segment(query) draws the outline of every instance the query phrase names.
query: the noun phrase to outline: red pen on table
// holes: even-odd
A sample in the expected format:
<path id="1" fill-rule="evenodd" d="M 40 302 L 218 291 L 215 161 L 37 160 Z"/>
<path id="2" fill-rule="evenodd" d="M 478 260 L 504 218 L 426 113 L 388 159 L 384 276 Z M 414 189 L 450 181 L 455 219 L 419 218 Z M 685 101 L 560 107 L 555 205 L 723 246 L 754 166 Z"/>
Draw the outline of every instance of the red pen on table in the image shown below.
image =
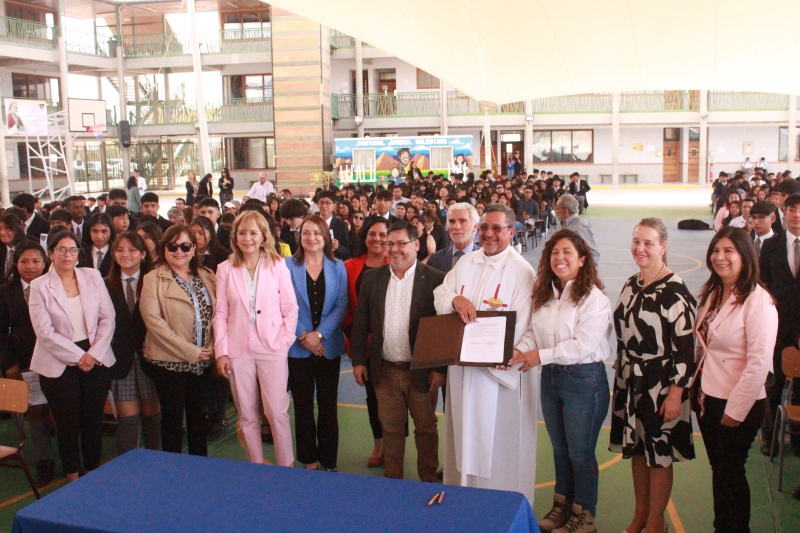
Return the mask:
<path id="1" fill-rule="evenodd" d="M 440 495 L 438 500 L 438 504 L 442 504 L 443 502 L 445 492 L 443 490 Z"/>
<path id="2" fill-rule="evenodd" d="M 427 506 L 431 506 L 438 498 L 439 500 L 442 494 L 440 493 L 438 493 L 433 496 L 433 498 L 428 502 Z"/>

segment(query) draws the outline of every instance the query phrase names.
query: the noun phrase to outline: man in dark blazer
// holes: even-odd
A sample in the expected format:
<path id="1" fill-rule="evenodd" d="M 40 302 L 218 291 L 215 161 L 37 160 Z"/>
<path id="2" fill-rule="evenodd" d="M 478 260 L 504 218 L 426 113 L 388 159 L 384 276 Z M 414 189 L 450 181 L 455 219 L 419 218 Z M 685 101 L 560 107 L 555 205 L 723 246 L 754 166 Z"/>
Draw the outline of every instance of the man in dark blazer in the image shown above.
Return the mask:
<path id="1" fill-rule="evenodd" d="M 14 198 L 12 205 L 25 211 L 26 217 L 23 222 L 26 227 L 26 234 L 38 242 L 41 234 L 49 232 L 49 223 L 44 218 L 37 214 L 35 209 L 36 203 L 36 198 L 32 195 L 28 193 L 21 193 Z"/>
<path id="2" fill-rule="evenodd" d="M 141 197 L 141 216 L 150 216 L 154 218 L 156 223 L 164 233 L 173 223 L 163 217 L 158 213 L 159 207 L 159 198 L 157 194 L 152 192 L 146 192 Z"/>
<path id="3" fill-rule="evenodd" d="M 474 206 L 467 202 L 455 203 L 448 209 L 447 220 L 447 231 L 452 244 L 447 247 L 432 254 L 429 258 L 427 264 L 432 267 L 445 273 L 449 272 L 461 257 L 479 247 L 474 241 L 480 219 Z"/>
<path id="4" fill-rule="evenodd" d="M 208 218 L 215 226 L 220 244 L 227 249 L 230 250 L 230 243 L 231 231 L 218 223 L 221 216 L 220 206 L 216 199 L 210 197 L 206 197 L 200 202 L 199 215 Z"/>
<path id="5" fill-rule="evenodd" d="M 333 210 L 336 200 L 335 194 L 331 191 L 321 191 L 317 196 L 317 200 L 316 204 L 319 209 L 319 216 L 325 220 L 332 234 L 334 254 L 337 258 L 343 261 L 350 258 L 350 237 L 348 228 L 346 223 L 333 215 Z"/>
<path id="6" fill-rule="evenodd" d="M 281 229 L 280 240 L 288 245 L 292 256 L 297 251 L 300 241 L 299 236 L 299 227 L 307 212 L 305 205 L 299 199 L 289 199 L 280 207 L 280 215 L 284 223 Z"/>
<path id="7" fill-rule="evenodd" d="M 577 198 L 579 202 L 579 215 L 584 212 L 585 208 L 589 206 L 586 195 L 591 189 L 586 180 L 580 179 L 580 174 L 577 172 L 573 172 L 570 177 L 570 182 L 568 188 L 568 192 Z"/>
<path id="8" fill-rule="evenodd" d="M 782 350 L 788 346 L 797 346 L 800 335 L 800 256 L 800 198 L 800 193 L 794 193 L 785 200 L 787 229 L 777 234 L 763 243 L 759 258 L 761 279 L 775 299 L 779 320 L 778 334 L 773 357 L 773 373 L 769 375 L 766 387 L 768 406 L 762 425 L 762 453 L 768 455 L 771 447 L 775 415 L 780 404 L 786 379 L 782 369 Z M 800 381 L 795 381 L 793 404 L 800 405 Z M 796 453 L 800 453 L 800 437 L 792 435 L 792 445 Z"/>
<path id="9" fill-rule="evenodd" d="M 444 368 L 410 371 L 410 363 L 420 318 L 435 315 L 433 291 L 444 279 L 443 273 L 417 261 L 416 256 L 419 246 L 417 229 L 405 220 L 390 226 L 387 242 L 387 253 L 391 264 L 372 269 L 364 274 L 352 331 L 353 376 L 362 387 L 367 379 L 373 384 L 378 400 L 378 414 L 383 430 L 385 476 L 391 478 L 403 478 L 403 470 L 407 422 L 409 411 L 413 420 L 418 459 L 417 464 L 419 480 L 431 482 L 437 479 L 438 459 L 438 435 L 435 405 L 437 390 L 445 381 Z M 370 335 L 371 343 L 368 358 L 367 348 Z"/>

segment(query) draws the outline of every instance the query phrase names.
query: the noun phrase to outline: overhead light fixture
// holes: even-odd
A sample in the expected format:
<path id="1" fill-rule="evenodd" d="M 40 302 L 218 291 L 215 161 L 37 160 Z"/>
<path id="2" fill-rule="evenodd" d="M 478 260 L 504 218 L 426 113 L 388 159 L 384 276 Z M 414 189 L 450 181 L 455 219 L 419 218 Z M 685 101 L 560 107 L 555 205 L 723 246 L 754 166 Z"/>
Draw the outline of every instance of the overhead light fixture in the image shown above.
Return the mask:
<path id="1" fill-rule="evenodd" d="M 364 117 L 362 116 L 357 116 L 355 117 L 354 118 L 355 124 L 359 125 L 364 123 Z"/>
<path id="2" fill-rule="evenodd" d="M 525 118 L 526 122 L 533 122 L 534 120 L 534 116 L 532 115 L 526 115 Z"/>

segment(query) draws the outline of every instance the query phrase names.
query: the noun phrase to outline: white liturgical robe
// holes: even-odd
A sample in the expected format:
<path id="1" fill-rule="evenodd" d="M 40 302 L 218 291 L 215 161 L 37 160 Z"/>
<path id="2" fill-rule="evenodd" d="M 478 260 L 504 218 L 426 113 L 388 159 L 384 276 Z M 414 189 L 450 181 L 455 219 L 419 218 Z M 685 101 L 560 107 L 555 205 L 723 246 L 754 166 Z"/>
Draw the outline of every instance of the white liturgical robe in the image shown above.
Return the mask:
<path id="1" fill-rule="evenodd" d="M 449 484 L 521 492 L 533 504 L 535 480 L 537 431 L 537 409 L 539 398 L 539 375 L 536 368 L 524 374 L 516 367 L 507 371 L 478 367 L 450 366 L 448 370 L 445 424 L 444 464 L 444 483 Z M 453 313 L 452 301 L 459 294 L 471 301 L 479 311 L 496 309 L 516 312 L 515 347 L 526 330 L 530 320 L 532 290 L 535 278 L 534 268 L 510 246 L 506 250 L 494 256 L 486 256 L 483 249 L 464 255 L 446 276 L 444 282 L 434 292 L 437 314 Z"/>

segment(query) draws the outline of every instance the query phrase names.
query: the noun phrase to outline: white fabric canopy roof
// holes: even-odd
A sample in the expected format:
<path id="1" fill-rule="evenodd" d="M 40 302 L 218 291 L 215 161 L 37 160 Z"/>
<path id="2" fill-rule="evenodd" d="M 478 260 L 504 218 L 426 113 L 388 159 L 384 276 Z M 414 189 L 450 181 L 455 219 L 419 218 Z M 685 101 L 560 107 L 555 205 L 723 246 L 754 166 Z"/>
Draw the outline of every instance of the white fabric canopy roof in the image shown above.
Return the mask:
<path id="1" fill-rule="evenodd" d="M 353 36 L 434 75 L 476 99 L 500 104 L 550 96 L 612 91 L 702 89 L 800 94 L 800 0 L 327 0 L 270 0 L 269 3 Z"/>

